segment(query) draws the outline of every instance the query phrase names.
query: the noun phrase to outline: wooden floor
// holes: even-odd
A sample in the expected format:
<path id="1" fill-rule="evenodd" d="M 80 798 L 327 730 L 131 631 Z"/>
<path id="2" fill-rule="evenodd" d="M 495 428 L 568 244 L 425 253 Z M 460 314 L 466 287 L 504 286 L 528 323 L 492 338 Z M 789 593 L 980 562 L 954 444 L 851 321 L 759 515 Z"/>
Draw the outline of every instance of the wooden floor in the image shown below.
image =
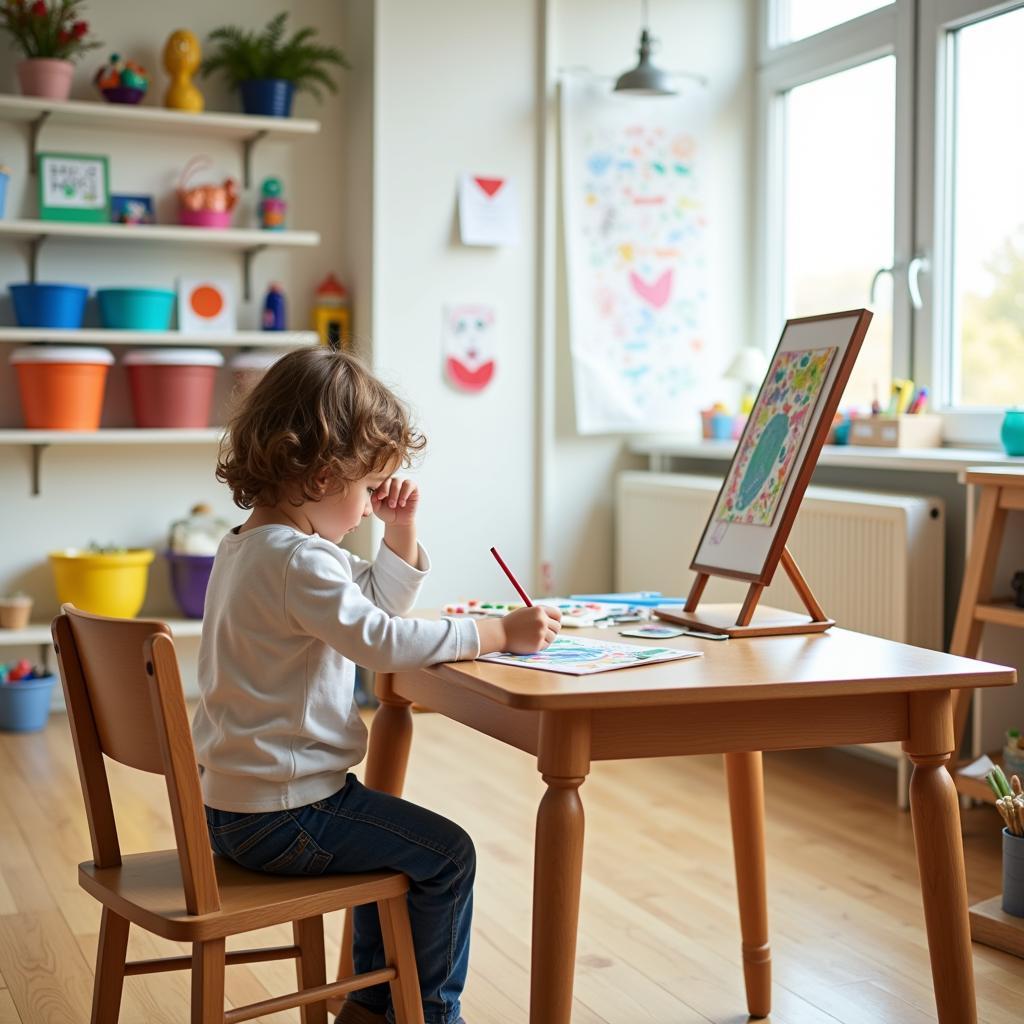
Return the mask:
<path id="1" fill-rule="evenodd" d="M 729 831 L 720 758 L 705 757 L 598 765 L 580 792 L 588 815 L 574 1024 L 737 1024 L 745 1020 Z M 893 806 L 893 772 L 838 752 L 799 752 L 766 757 L 770 910 L 775 976 L 773 1024 L 922 1024 L 935 1019 L 909 818 Z M 89 841 L 66 720 L 56 715 L 44 734 L 0 737 L 0 1024 L 78 1024 L 88 1021 L 98 906 L 77 887 L 75 864 L 89 855 Z M 476 838 L 479 856 L 473 948 L 464 1012 L 470 1024 L 526 1021 L 533 821 L 541 784 L 529 758 L 434 715 L 417 716 L 407 795 L 456 819 Z M 172 845 L 162 780 L 121 769 L 111 775 L 125 851 Z M 975 946 L 980 1016 L 988 1024 L 1024 1021 L 1024 961 Z M 188 1020 L 187 972 L 127 979 L 121 1024 L 179 1024 Z M 967 812 L 964 824 L 971 901 L 990 896 L 999 889 L 999 825 L 992 807 Z M 235 1006 L 294 988 L 294 967 L 281 962 L 228 968 L 227 1000 Z M 165 955 L 177 947 L 133 930 L 130 957 Z M 243 938 L 275 944 L 290 942 L 290 931 L 270 930 Z M 328 919 L 328 956 L 335 961 L 340 927 L 336 917 Z M 298 1019 L 294 1011 L 263 1019 L 278 1022 Z"/>

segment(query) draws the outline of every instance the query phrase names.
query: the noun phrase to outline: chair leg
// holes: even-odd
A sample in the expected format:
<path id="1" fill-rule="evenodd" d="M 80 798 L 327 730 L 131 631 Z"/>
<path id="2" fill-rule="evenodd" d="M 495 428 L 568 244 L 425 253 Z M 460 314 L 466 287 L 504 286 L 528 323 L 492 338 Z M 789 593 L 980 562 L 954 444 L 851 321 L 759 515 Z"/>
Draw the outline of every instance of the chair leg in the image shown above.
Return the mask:
<path id="1" fill-rule="evenodd" d="M 301 954 L 296 961 L 298 988 L 304 990 L 326 984 L 326 972 L 323 917 L 317 916 L 293 922 L 294 943 L 301 948 Z M 327 1024 L 327 1006 L 325 1001 L 301 1006 L 301 1024 Z"/>
<path id="2" fill-rule="evenodd" d="M 102 913 L 97 953 L 91 1020 L 92 1024 L 117 1024 L 121 1004 L 129 927 L 129 921 L 104 907 Z"/>
<path id="3" fill-rule="evenodd" d="M 191 1024 L 224 1024 L 225 939 L 193 943 L 192 966 L 191 1014 Z"/>
<path id="4" fill-rule="evenodd" d="M 387 963 L 396 968 L 397 976 L 390 984 L 392 1003 L 397 1024 L 424 1024 L 423 1009 L 406 896 L 404 895 L 377 902 L 383 941 Z"/>

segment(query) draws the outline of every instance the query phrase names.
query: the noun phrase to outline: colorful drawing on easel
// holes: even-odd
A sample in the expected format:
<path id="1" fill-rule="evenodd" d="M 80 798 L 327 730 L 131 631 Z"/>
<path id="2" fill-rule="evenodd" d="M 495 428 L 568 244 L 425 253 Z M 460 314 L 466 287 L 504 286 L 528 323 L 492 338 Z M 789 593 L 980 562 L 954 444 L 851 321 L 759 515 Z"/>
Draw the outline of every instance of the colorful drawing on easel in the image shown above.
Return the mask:
<path id="1" fill-rule="evenodd" d="M 837 348 L 779 352 L 771 366 L 733 462 L 715 514 L 715 522 L 765 526 L 772 525 L 794 461 L 811 421 Z"/>
<path id="2" fill-rule="evenodd" d="M 573 638 L 558 636 L 546 649 L 538 653 L 521 655 L 504 653 L 488 654 L 479 659 L 514 666 L 573 675 L 586 675 L 618 669 L 701 656 L 701 651 L 618 643 L 589 638 Z"/>
<path id="3" fill-rule="evenodd" d="M 562 80 L 562 183 L 569 303 L 570 340 L 573 363 L 577 428 L 582 433 L 692 429 L 710 387 L 724 368 L 724 356 L 705 343 L 707 214 L 702 192 L 707 108 L 705 90 L 699 86 L 683 89 L 679 96 L 651 98 L 616 95 L 607 82 L 571 73 Z"/>

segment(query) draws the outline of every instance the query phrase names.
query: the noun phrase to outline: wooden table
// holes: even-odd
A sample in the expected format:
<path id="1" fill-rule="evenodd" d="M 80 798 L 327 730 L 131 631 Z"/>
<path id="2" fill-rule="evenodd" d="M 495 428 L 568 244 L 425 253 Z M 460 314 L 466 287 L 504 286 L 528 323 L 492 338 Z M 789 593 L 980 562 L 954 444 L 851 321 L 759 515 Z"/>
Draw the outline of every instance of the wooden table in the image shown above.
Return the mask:
<path id="1" fill-rule="evenodd" d="M 975 1024 L 976 1014 L 964 866 L 956 792 L 946 766 L 954 749 L 951 690 L 1014 684 L 1014 670 L 833 628 L 824 634 L 710 641 L 684 637 L 666 643 L 704 651 L 702 658 L 578 677 L 477 662 L 454 663 L 376 677 L 380 707 L 373 718 L 365 784 L 401 795 L 412 736 L 411 702 L 426 707 L 533 755 L 547 787 L 538 809 L 535 846 L 530 1021 L 534 1024 L 568 1024 L 571 1014 L 585 816 L 579 793 L 592 761 L 720 752 L 725 755 L 737 881 L 748 1013 L 762 1017 L 770 1012 L 770 954 L 767 923 L 762 751 L 900 740 L 914 765 L 910 797 L 939 1024 Z M 615 630 L 574 630 L 572 635 L 619 639 Z"/>

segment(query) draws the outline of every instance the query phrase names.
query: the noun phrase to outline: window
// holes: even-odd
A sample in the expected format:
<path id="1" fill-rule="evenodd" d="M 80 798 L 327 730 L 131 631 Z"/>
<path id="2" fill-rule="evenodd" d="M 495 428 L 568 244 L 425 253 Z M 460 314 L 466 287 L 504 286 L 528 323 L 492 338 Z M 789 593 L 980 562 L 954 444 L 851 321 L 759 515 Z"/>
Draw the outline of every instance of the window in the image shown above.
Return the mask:
<path id="1" fill-rule="evenodd" d="M 954 74 L 954 129 L 952 133 L 953 203 L 951 290 L 943 299 L 952 304 L 946 356 L 950 360 L 951 404 L 955 406 L 1003 406 L 1024 401 L 1024 143 L 1024 135 L 1011 124 L 1017 97 L 1024 95 L 1024 8 L 956 30 L 950 41 L 950 59 Z"/>
<path id="2" fill-rule="evenodd" d="M 869 12 L 890 4 L 892 0 L 820 0 L 780 0 L 778 6 L 780 19 L 778 37 L 778 42 L 789 42 L 805 38 L 846 22 Z"/>
<path id="3" fill-rule="evenodd" d="M 876 393 L 884 406 L 892 377 L 911 377 L 928 390 L 931 407 L 942 413 L 947 442 L 996 444 L 1003 407 L 1024 401 L 1024 154 L 1024 134 L 1013 126 L 1014 103 L 1024 92 L 1024 4 L 1016 0 L 900 0 L 887 4 L 865 0 L 763 0 L 766 14 L 759 75 L 764 173 L 760 194 L 761 243 L 760 320 L 766 345 L 772 342 L 783 318 L 833 308 L 870 305 L 876 313 L 843 405 L 865 407 Z"/>
<path id="4" fill-rule="evenodd" d="M 893 263 L 894 151 L 895 127 L 895 60 L 891 55 L 794 88 L 786 96 L 784 235 L 785 317 L 806 316 L 863 305 L 876 271 Z M 870 408 L 872 399 L 888 396 L 892 375 L 892 312 L 890 287 L 876 306 L 873 324 L 845 393 L 844 403 Z"/>

